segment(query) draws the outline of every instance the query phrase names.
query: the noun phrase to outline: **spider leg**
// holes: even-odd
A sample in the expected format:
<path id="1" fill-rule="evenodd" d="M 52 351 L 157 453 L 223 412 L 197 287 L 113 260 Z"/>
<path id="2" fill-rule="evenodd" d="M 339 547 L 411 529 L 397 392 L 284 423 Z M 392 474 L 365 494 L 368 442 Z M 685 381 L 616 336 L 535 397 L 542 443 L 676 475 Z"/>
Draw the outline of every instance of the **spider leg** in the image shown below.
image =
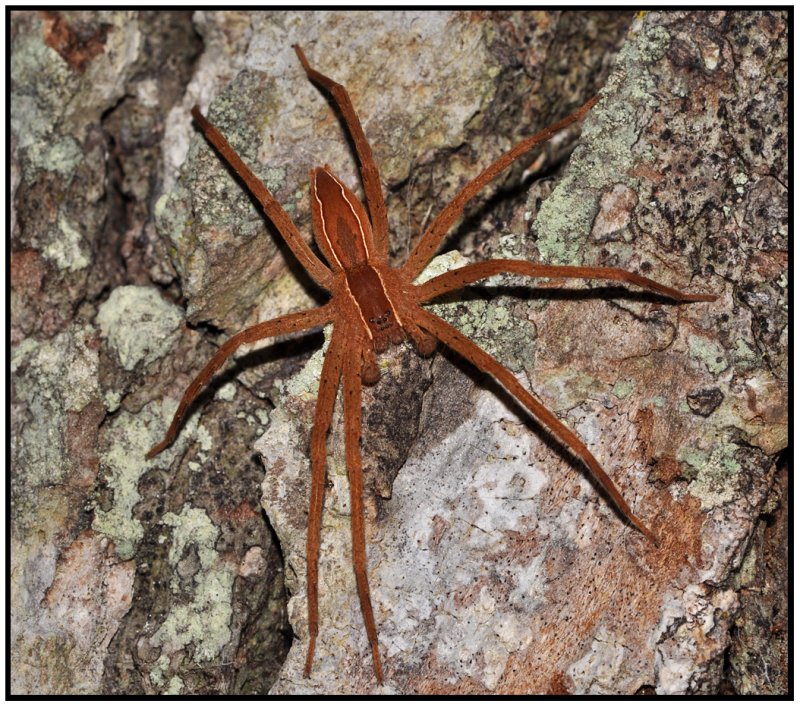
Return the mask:
<path id="1" fill-rule="evenodd" d="M 331 290 L 332 273 L 310 248 L 289 216 L 265 186 L 243 161 L 215 126 L 210 123 L 200 112 L 199 107 L 195 105 L 191 112 L 193 117 L 209 142 L 213 145 L 223 159 L 240 177 L 245 183 L 248 189 L 260 203 L 267 216 L 277 229 L 295 256 L 316 283 L 327 290 Z"/>
<path id="2" fill-rule="evenodd" d="M 318 569 L 321 528 L 324 501 L 327 439 L 342 371 L 344 350 L 346 343 L 346 332 L 337 329 L 337 323 L 335 323 L 329 347 L 325 355 L 320 381 L 311 440 L 311 467 L 312 473 L 307 542 L 307 591 L 309 634 L 309 642 L 304 670 L 305 677 L 310 676 L 319 624 L 318 593 Z"/>
<path id="3" fill-rule="evenodd" d="M 474 365 L 480 370 L 489 374 L 520 402 L 526 407 L 533 417 L 543 425 L 566 447 L 582 460 L 593 476 L 610 497 L 621 513 L 643 534 L 657 546 L 658 541 L 655 535 L 635 515 L 614 484 L 582 441 L 551 412 L 520 384 L 511 372 L 467 337 L 442 319 L 422 308 L 417 308 L 418 323 L 442 342 Z"/>
<path id="4" fill-rule="evenodd" d="M 387 214 L 381 187 L 379 173 L 373 157 L 371 148 L 367 140 L 346 88 L 311 67 L 301 47 L 297 43 L 293 46 L 309 80 L 321 87 L 330 95 L 345 120 L 346 127 L 354 144 L 360 166 L 361 177 L 373 229 L 372 237 L 375 241 L 372 245 L 377 258 L 385 262 L 388 258 L 389 243 Z"/>
<path id="5" fill-rule="evenodd" d="M 512 273 L 531 277 L 601 279 L 629 283 L 670 298 L 678 302 L 716 301 L 716 296 L 706 294 L 686 293 L 637 274 L 619 268 L 542 265 L 519 260 L 503 259 L 496 259 L 464 266 L 433 278 L 414 288 L 418 303 L 427 302 L 444 293 L 460 289 L 473 282 L 501 273 Z"/>
<path id="6" fill-rule="evenodd" d="M 321 307 L 287 315 L 254 325 L 238 333 L 225 342 L 185 390 L 169 428 L 163 439 L 147 453 L 146 458 L 150 460 L 174 442 L 178 429 L 189 407 L 214 374 L 222 365 L 241 345 L 284 334 L 299 332 L 329 322 L 333 315 L 333 305 L 329 303 Z"/>
<path id="7" fill-rule="evenodd" d="M 581 119 L 599 101 L 599 96 L 594 96 L 576 111 L 553 125 L 542 130 L 519 143 L 486 168 L 476 177 L 466 184 L 457 195 L 435 218 L 416 245 L 402 269 L 403 274 L 410 282 L 415 279 L 432 258 L 449 230 L 461 215 L 467 203 L 485 186 L 516 160 L 528 152 L 537 144 L 547 140 L 564 128 Z"/>
<path id="8" fill-rule="evenodd" d="M 361 422 L 361 397 L 360 352 L 356 351 L 345 360 L 343 380 L 346 462 L 347 466 L 350 492 L 352 549 L 353 563 L 359 600 L 366 630 L 371 648 L 374 669 L 377 681 L 382 684 L 382 670 L 375 622 L 371 602 L 366 567 L 367 563 L 364 518 L 363 491 L 363 473 L 360 450 Z"/>

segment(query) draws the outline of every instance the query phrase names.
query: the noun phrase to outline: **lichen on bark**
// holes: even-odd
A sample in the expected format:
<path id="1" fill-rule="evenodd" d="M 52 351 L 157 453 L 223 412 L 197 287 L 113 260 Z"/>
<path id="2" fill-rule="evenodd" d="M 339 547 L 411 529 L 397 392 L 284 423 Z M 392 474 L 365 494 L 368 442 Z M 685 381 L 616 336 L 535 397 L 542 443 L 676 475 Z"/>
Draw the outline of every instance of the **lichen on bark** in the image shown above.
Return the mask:
<path id="1" fill-rule="evenodd" d="M 311 680 L 300 678 L 305 632 L 304 584 L 308 438 L 321 355 L 309 356 L 322 337 L 241 354 L 202 397 L 169 453 L 147 463 L 142 456 L 164 430 L 185 386 L 226 336 L 249 324 L 321 301 L 257 210 L 189 121 L 190 106 L 199 102 L 309 235 L 307 169 L 326 162 L 353 187 L 358 184 L 356 165 L 335 114 L 303 74 L 290 45 L 299 41 L 316 67 L 347 85 L 373 146 L 388 198 L 393 263 L 401 262 L 426 224 L 472 175 L 520 138 L 563 116 L 602 87 L 602 100 L 583 123 L 579 146 L 563 168 L 580 129 L 566 132 L 475 200 L 444 246 L 474 260 L 495 256 L 625 267 L 678 287 L 719 293 L 714 304 L 680 306 L 616 289 L 499 277 L 435 309 L 491 351 L 585 440 L 663 544 L 654 549 L 623 523 L 577 465 L 500 390 L 452 355 L 422 361 L 405 346 L 381 361 L 385 380 L 364 395 L 370 577 L 389 692 L 710 693 L 726 684 L 743 693 L 785 691 L 785 623 L 763 621 L 772 609 L 753 594 L 785 592 L 785 537 L 774 465 L 787 444 L 788 291 L 787 14 L 778 12 L 579 13 L 85 12 L 12 13 L 12 670 L 14 693 L 266 693 L 283 660 L 289 636 L 280 556 L 259 504 L 259 493 L 282 546 L 295 641 L 275 692 L 376 690 L 349 562 L 349 512 L 339 413 L 330 438 L 329 499 L 325 517 L 320 648 Z"/>

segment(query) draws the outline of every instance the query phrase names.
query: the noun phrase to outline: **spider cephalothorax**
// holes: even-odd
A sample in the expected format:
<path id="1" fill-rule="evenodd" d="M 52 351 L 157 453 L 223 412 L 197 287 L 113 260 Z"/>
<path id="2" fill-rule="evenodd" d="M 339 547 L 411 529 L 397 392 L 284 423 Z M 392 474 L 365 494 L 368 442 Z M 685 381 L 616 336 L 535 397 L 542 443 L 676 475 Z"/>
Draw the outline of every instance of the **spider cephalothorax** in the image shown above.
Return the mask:
<path id="1" fill-rule="evenodd" d="M 363 500 L 363 482 L 360 452 L 362 384 L 373 384 L 380 378 L 375 356 L 408 337 L 423 356 L 433 353 L 437 340 L 495 379 L 584 464 L 625 518 L 654 543 L 657 536 L 637 517 L 584 443 L 517 381 L 512 373 L 460 332 L 422 306 L 430 300 L 496 274 L 509 273 L 532 277 L 602 279 L 636 285 L 680 302 L 713 301 L 715 296 L 685 293 L 619 268 L 541 265 L 519 260 L 499 259 L 467 265 L 415 286 L 415 279 L 431 259 L 471 198 L 520 156 L 585 115 L 598 99 L 592 98 L 570 116 L 519 143 L 471 180 L 431 223 L 401 268 L 389 266 L 388 222 L 378 171 L 354 108 L 344 87 L 312 69 L 299 46 L 294 47 L 309 79 L 329 93 L 344 118 L 359 159 L 367 209 L 327 166 L 311 170 L 311 202 L 315 241 L 327 265 L 310 248 L 284 210 L 221 135 L 194 107 L 192 115 L 208 140 L 245 183 L 313 280 L 331 296 L 327 303 L 317 308 L 287 315 L 248 328 L 229 339 L 190 384 L 182 398 L 164 439 L 146 455 L 151 459 L 174 441 L 179 427 L 194 399 L 230 355 L 243 344 L 332 323 L 333 329 L 323 366 L 311 440 L 312 479 L 307 548 L 309 641 L 305 672 L 310 673 L 318 630 L 318 562 L 325 481 L 326 442 L 339 385 L 343 387 L 346 460 L 350 487 L 352 548 L 357 587 L 377 679 L 382 682 L 382 668 L 367 579 Z"/>

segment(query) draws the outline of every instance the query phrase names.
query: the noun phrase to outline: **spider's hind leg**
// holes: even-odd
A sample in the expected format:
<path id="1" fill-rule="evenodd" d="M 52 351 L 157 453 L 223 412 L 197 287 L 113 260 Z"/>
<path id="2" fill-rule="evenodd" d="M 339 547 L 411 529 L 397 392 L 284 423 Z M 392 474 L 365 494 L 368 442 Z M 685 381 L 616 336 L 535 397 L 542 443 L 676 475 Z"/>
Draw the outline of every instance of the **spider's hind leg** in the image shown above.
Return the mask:
<path id="1" fill-rule="evenodd" d="M 363 488 L 363 473 L 360 449 L 361 425 L 361 389 L 362 380 L 359 368 L 362 358 L 359 350 L 350 353 L 344 363 L 343 386 L 346 461 L 350 491 L 352 556 L 358 594 L 363 618 L 370 645 L 374 669 L 377 681 L 382 684 L 382 669 L 375 621 L 370 596 L 367 574 L 367 562 L 364 517 Z"/>
<path id="2" fill-rule="evenodd" d="M 345 334 L 334 327 L 331 342 L 325 356 L 321 375 L 311 440 L 311 469 L 312 473 L 307 542 L 307 589 L 309 636 L 308 650 L 304 670 L 305 678 L 310 675 L 314 655 L 319 624 L 318 591 L 318 571 L 321 527 L 324 501 L 326 466 L 327 437 L 331 422 L 342 370 L 344 349 L 346 345 Z"/>
<path id="3" fill-rule="evenodd" d="M 449 348 L 456 352 L 482 371 L 490 375 L 521 403 L 538 422 L 548 430 L 562 444 L 582 461 L 622 515 L 640 532 L 658 547 L 658 538 L 633 512 L 614 483 L 580 438 L 520 384 L 512 373 L 499 362 L 456 329 L 442 319 L 422 308 L 417 308 L 417 319 L 418 323 L 432 333 Z"/>

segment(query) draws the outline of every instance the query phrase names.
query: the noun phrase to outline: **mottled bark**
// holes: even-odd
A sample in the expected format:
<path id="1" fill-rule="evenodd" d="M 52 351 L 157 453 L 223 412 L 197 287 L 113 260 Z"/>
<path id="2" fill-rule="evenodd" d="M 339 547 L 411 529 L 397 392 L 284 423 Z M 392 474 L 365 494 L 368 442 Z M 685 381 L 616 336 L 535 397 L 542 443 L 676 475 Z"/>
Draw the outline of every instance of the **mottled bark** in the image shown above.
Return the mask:
<path id="1" fill-rule="evenodd" d="M 257 500 L 261 471 L 250 450 L 268 417 L 262 402 L 242 387 L 217 385 L 216 400 L 205 399 L 214 416 L 190 424 L 174 452 L 159 463 L 144 463 L 144 451 L 163 431 L 171 402 L 163 412 L 160 403 L 170 377 L 178 389 L 214 348 L 202 335 L 183 326 L 181 289 L 164 240 L 156 232 L 154 209 L 169 177 L 169 155 L 175 150 L 171 115 L 188 121 L 178 103 L 196 69 L 194 61 L 202 49 L 189 13 L 154 12 L 14 13 L 11 17 L 13 226 L 11 236 L 12 428 L 11 691 L 17 694 L 264 692 L 271 683 L 286 647 L 285 602 L 278 551 Z"/>
<path id="2" fill-rule="evenodd" d="M 421 230 L 467 179 L 519 139 L 566 114 L 599 89 L 604 98 L 588 118 L 568 166 L 560 170 L 580 131 L 570 130 L 485 192 L 447 242 L 472 260 L 495 256 L 625 267 L 672 285 L 721 294 L 714 304 L 675 306 L 646 295 L 579 285 L 498 279 L 437 310 L 499 358 L 588 443 L 637 512 L 663 539 L 656 549 L 623 524 L 581 469 L 496 388 L 448 353 L 423 361 L 404 346 L 382 357 L 383 381 L 365 393 L 364 434 L 369 572 L 389 692 L 685 693 L 721 690 L 780 693 L 786 686 L 784 609 L 753 597 L 785 593 L 785 533 L 774 464 L 787 442 L 787 16 L 779 13 L 544 13 L 20 13 L 12 13 L 12 691 L 18 693 L 264 693 L 270 688 L 295 632 L 296 636 L 274 692 L 376 691 L 350 565 L 347 490 L 338 410 L 331 436 L 321 572 L 321 624 L 317 659 L 310 681 L 299 676 L 305 649 L 305 527 L 309 479 L 308 442 L 320 361 L 320 334 L 244 355 L 214 382 L 170 451 L 147 463 L 143 453 L 162 436 L 182 390 L 223 339 L 246 325 L 322 301 L 250 199 L 190 124 L 188 109 L 197 101 L 309 235 L 308 169 L 324 162 L 354 187 L 356 167 L 335 113 L 305 78 L 290 44 L 302 43 L 313 65 L 348 86 L 375 153 L 387 196 L 394 262 L 400 263 Z"/>

